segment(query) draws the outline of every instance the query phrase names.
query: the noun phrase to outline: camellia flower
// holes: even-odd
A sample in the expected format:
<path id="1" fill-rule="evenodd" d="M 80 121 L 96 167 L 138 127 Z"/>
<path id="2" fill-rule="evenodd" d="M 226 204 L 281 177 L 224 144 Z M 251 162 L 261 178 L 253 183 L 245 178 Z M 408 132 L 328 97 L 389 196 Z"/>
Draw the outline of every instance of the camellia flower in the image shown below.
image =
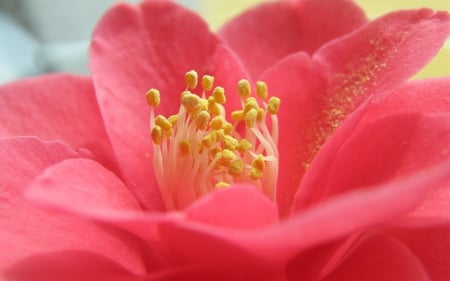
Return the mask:
<path id="1" fill-rule="evenodd" d="M 446 280 L 450 274 L 449 242 L 450 178 L 450 78 L 406 81 L 434 56 L 450 33 L 450 15 L 425 9 L 395 12 L 369 22 L 357 6 L 348 0 L 305 0 L 267 3 L 249 11 L 228 23 L 215 36 L 197 15 L 168 1 L 145 1 L 137 5 L 117 4 L 104 16 L 94 33 L 90 53 L 91 78 L 58 74 L 23 80 L 0 87 L 0 250 L 1 275 L 7 280 L 420 280 Z"/>

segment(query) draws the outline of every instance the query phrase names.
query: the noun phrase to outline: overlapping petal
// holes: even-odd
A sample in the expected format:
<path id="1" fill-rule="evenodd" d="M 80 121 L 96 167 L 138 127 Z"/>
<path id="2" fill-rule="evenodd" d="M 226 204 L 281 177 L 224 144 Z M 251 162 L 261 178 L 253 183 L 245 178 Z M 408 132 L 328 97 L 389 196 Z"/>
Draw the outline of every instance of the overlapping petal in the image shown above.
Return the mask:
<path id="1" fill-rule="evenodd" d="M 257 78 L 259 74 L 282 58 L 290 54 L 302 51 L 312 54 L 326 42 L 350 32 L 356 29 L 365 23 L 366 19 L 362 10 L 349 0 L 305 0 L 303 1 L 281 1 L 263 4 L 249 11 L 234 19 L 224 26 L 219 33 L 240 57 L 253 78 Z"/>
<path id="2" fill-rule="evenodd" d="M 1 215 L 0 220 L 0 247 L 5 254 L 0 255 L 1 270 L 12 266 L 20 260 L 39 254 L 57 251 L 75 250 L 86 251 L 105 256 L 131 271 L 138 273 L 145 270 L 137 240 L 117 229 L 96 223 L 87 221 L 81 218 L 39 208 L 23 198 L 23 193 L 29 183 L 46 169 L 66 159 L 76 159 L 80 157 L 67 146 L 58 142 L 44 142 L 35 138 L 8 138 L 0 140 L 0 165 L 2 172 L 0 176 Z"/>
<path id="3" fill-rule="evenodd" d="M 450 19 L 447 13 L 434 13 L 428 10 L 398 12 L 390 14 L 370 23 L 350 34 L 325 45 L 315 53 L 312 60 L 305 54 L 301 53 L 289 56 L 264 72 L 261 76 L 270 86 L 271 92 L 281 96 L 284 108 L 280 116 L 280 175 L 281 181 L 278 188 L 278 201 L 281 213 L 286 214 L 303 175 L 320 148 L 347 116 L 361 105 L 364 101 L 377 94 L 393 90 L 424 65 L 438 50 L 450 32 Z M 296 116 L 296 122 L 290 122 L 292 116 Z M 414 57 L 414 60 L 405 58 Z"/>
<path id="4" fill-rule="evenodd" d="M 27 136 L 38 136 L 43 139 L 61 141 L 76 149 L 88 150 L 95 159 L 111 169 L 116 167 L 115 159 L 112 155 L 111 145 L 106 134 L 104 123 L 98 107 L 92 83 L 90 78 L 64 74 L 55 74 L 40 77 L 27 79 L 0 87 L 0 135 L 4 137 Z"/>

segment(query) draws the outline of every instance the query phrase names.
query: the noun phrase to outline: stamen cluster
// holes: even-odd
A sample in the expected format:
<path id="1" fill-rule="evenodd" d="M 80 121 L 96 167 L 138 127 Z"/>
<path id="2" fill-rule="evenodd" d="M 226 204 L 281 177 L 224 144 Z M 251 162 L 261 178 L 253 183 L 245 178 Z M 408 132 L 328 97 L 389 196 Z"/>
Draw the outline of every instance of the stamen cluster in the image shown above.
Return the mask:
<path id="1" fill-rule="evenodd" d="M 150 120 L 151 136 L 153 144 L 153 167 L 163 197 L 168 209 L 182 209 L 193 201 L 214 189 L 228 187 L 235 183 L 251 183 L 267 195 L 271 200 L 275 200 L 275 189 L 278 172 L 278 125 L 277 114 L 280 104 L 280 99 L 276 97 L 268 97 L 267 85 L 259 80 L 256 84 L 256 97 L 252 96 L 251 85 L 247 80 L 243 79 L 238 82 L 237 91 L 240 97 L 242 108 L 231 112 L 231 122 L 227 121 L 227 116 L 225 111 L 226 97 L 224 88 L 218 86 L 214 87 L 214 77 L 209 75 L 201 76 L 201 96 L 195 93 L 199 79 L 196 71 L 192 70 L 185 74 L 186 89 L 180 95 L 180 107 L 178 113 L 167 117 L 160 115 L 155 116 L 154 110 L 160 103 L 160 92 L 156 89 L 152 89 L 147 92 L 147 101 L 150 106 Z"/>

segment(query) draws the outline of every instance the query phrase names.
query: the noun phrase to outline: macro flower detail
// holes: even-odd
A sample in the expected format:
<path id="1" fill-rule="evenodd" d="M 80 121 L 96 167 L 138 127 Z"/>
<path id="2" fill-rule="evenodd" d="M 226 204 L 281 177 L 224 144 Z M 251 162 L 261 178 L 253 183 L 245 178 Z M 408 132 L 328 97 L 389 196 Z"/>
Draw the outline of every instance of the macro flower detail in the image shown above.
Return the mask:
<path id="1" fill-rule="evenodd" d="M 450 14 L 426 9 L 396 11 L 370 21 L 356 4 L 348 0 L 305 0 L 268 2 L 243 13 L 214 34 L 197 14 L 169 1 L 146 0 L 138 4 L 117 3 L 106 13 L 94 31 L 90 50 L 90 77 L 58 73 L 23 80 L 0 86 L 0 278 L 13 281 L 144 280 L 247 280 L 288 281 L 386 280 L 442 281 L 450 276 L 449 242 L 450 176 L 450 77 L 408 80 L 435 55 L 450 35 Z"/>
<path id="2" fill-rule="evenodd" d="M 151 136 L 154 146 L 153 167 L 167 210 L 182 209 L 215 188 L 228 187 L 235 183 L 250 182 L 273 201 L 275 200 L 275 191 L 278 172 L 278 121 L 276 116 L 280 106 L 280 100 L 276 97 L 268 97 L 267 85 L 261 81 L 256 82 L 256 93 L 262 107 L 251 93 L 251 86 L 247 80 L 241 79 L 237 85 L 237 93 L 241 99 L 242 109 L 231 112 L 230 116 L 233 123 L 227 122 L 226 107 L 226 97 L 224 88 L 218 86 L 213 89 L 214 76 L 204 75 L 201 79 L 201 96 L 192 92 L 197 86 L 198 75 L 196 71 L 192 70 L 185 74 L 186 88 L 180 95 L 180 108 L 177 114 L 171 115 L 167 118 L 161 115 L 155 117 L 154 108 L 160 104 L 160 94 L 158 90 L 152 89 L 147 92 L 147 100 L 151 108 L 150 117 Z M 237 127 L 241 122 L 245 130 L 240 134 Z M 266 123 L 268 117 L 271 121 L 271 130 Z"/>

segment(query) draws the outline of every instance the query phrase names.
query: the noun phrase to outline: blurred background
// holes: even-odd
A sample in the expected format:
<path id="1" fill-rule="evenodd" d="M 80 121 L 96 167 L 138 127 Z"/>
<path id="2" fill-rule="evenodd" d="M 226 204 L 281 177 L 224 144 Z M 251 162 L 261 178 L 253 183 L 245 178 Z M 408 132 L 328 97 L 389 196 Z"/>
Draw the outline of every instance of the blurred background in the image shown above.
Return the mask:
<path id="1" fill-rule="evenodd" d="M 90 73 L 87 66 L 88 60 L 87 51 L 91 34 L 101 15 L 117 0 L 79 0 L 75 1 L 63 0 L 0 0 L 0 84 L 27 76 L 31 76 L 49 72 L 69 72 L 83 74 Z M 199 13 L 206 20 L 213 30 L 218 30 L 224 23 L 244 10 L 263 2 L 262 0 L 229 0 L 225 1 L 207 0 L 178 0 L 177 2 Z M 374 18 L 384 13 L 398 9 L 425 7 L 430 7 L 436 10 L 445 10 L 450 11 L 450 0 L 354 0 L 364 8 L 369 18 Z M 437 56 L 417 77 L 450 76 L 450 39 L 445 46 Z M 138 2 L 138 0 L 131 0 L 127 2 Z"/>

